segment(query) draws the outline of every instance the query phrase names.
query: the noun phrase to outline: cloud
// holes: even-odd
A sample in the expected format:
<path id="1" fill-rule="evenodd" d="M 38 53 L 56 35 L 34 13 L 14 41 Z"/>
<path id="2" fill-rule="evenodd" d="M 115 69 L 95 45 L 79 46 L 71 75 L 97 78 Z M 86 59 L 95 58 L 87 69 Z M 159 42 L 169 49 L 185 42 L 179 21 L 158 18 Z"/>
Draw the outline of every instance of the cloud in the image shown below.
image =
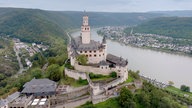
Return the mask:
<path id="1" fill-rule="evenodd" d="M 162 11 L 169 10 L 192 10 L 192 0 L 53 0 L 55 1 L 51 0 L 0 0 L 0 7 L 11 7 L 30 8 L 36 8 L 48 10 L 59 10 L 64 11 L 66 10 L 81 11 L 85 10 L 90 11 L 98 11 L 117 12 L 138 12 L 153 11 L 157 11 L 164 10 Z"/>

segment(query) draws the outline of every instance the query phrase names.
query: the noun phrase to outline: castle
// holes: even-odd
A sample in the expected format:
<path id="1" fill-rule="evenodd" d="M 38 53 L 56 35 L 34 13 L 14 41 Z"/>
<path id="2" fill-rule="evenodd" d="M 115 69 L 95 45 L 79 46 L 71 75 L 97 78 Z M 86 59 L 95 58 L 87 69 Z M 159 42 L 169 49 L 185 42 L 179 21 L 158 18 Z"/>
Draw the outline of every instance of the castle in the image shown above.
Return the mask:
<path id="1" fill-rule="evenodd" d="M 107 85 L 103 86 L 102 85 L 103 89 L 107 89 L 110 87 L 116 86 L 116 85 L 125 81 L 128 79 L 128 61 L 123 59 L 122 57 L 118 57 L 114 55 L 110 54 L 107 53 L 107 44 L 106 39 L 107 38 L 103 37 L 102 43 L 91 40 L 91 30 L 89 24 L 89 18 L 86 14 L 86 16 L 83 16 L 83 23 L 82 23 L 80 36 L 71 39 L 71 41 L 68 46 L 68 58 L 70 59 L 70 63 L 75 69 L 76 70 L 80 72 L 91 72 L 95 74 L 99 74 L 108 75 L 112 72 L 116 72 L 117 74 L 117 80 L 112 83 L 111 83 Z M 78 63 L 77 58 L 80 55 L 84 55 L 88 58 L 87 65 L 85 66 Z M 101 87 L 98 87 L 92 86 L 93 90 L 93 94 L 98 94 L 102 92 Z M 67 75 L 72 77 L 75 76 L 77 77 L 80 74 L 77 74 L 71 73 L 66 70 Z M 81 76 L 83 75 L 80 75 L 80 77 L 84 79 L 86 78 Z M 96 90 L 99 89 L 101 90 Z"/>

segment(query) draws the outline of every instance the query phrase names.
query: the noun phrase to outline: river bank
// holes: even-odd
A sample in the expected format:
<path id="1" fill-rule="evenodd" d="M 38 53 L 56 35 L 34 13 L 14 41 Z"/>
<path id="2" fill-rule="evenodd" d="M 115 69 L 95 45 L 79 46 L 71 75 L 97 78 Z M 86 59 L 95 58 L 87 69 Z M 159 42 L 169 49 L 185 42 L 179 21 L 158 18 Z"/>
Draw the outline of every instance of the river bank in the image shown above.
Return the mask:
<path id="1" fill-rule="evenodd" d="M 142 49 L 155 51 L 159 52 L 168 53 L 170 54 L 183 56 L 192 57 L 192 54 L 188 54 L 183 52 L 174 51 L 166 49 L 159 49 L 151 47 L 139 47 L 134 45 L 128 44 L 126 44 L 121 41 L 116 40 L 109 38 L 106 39 L 116 42 L 120 43 L 119 44 L 131 47 L 139 48 Z M 102 37 L 103 39 L 103 36 L 98 34 L 98 36 Z"/>

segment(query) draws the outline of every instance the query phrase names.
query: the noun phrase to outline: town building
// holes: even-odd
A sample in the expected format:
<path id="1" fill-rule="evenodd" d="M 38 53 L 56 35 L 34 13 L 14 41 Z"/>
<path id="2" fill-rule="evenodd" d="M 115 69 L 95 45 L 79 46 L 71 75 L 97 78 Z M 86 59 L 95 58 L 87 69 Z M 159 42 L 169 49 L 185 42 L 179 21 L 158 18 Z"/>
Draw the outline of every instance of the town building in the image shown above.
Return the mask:
<path id="1" fill-rule="evenodd" d="M 56 94 L 57 83 L 48 79 L 44 78 L 46 79 L 34 79 L 36 78 L 32 79 L 30 82 L 25 83 L 23 87 L 24 87 L 24 88 L 21 93 L 26 95 L 27 96 L 33 95 L 35 97 L 39 97 L 44 98 L 42 97 L 50 98 L 48 97 L 52 96 Z"/>
<path id="2" fill-rule="evenodd" d="M 0 108 L 8 108 L 8 104 L 15 100 L 16 99 L 20 96 L 20 92 L 16 92 L 10 95 L 5 99 L 1 99 L 0 102 Z"/>
<path id="3" fill-rule="evenodd" d="M 15 101 L 13 101 L 8 104 L 8 108 L 26 108 L 30 105 L 27 104 L 32 100 L 33 96 L 31 95 L 32 96 L 27 97 L 29 96 L 21 96 L 15 99 L 13 100 Z"/>

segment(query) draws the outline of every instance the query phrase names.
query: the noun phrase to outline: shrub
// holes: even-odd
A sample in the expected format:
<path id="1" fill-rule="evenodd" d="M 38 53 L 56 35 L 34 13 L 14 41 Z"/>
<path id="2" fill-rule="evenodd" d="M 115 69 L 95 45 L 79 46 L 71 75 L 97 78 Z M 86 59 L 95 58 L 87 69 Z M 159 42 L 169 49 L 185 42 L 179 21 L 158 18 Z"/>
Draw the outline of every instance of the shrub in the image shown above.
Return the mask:
<path id="1" fill-rule="evenodd" d="M 115 78 L 117 77 L 117 73 L 115 72 L 111 72 L 110 75 L 110 77 Z"/>

